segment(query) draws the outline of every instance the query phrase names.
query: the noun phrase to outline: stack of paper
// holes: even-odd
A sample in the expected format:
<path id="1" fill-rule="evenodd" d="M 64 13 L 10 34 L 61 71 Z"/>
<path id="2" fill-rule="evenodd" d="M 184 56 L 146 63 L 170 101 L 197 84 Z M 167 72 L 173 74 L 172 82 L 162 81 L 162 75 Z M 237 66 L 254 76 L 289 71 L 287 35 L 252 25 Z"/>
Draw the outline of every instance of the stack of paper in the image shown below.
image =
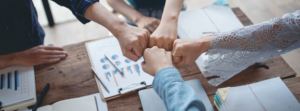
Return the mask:
<path id="1" fill-rule="evenodd" d="M 300 104 L 284 83 L 282 81 L 279 77 L 247 85 L 234 87 L 232 87 L 222 88 L 218 89 L 214 98 L 214 103 L 218 110 L 223 111 L 300 111 Z"/>
<path id="2" fill-rule="evenodd" d="M 220 107 L 225 100 L 228 94 L 230 87 L 225 87 L 227 88 L 220 88 L 218 89 L 214 98 L 214 103 L 218 110 L 220 110 Z"/>

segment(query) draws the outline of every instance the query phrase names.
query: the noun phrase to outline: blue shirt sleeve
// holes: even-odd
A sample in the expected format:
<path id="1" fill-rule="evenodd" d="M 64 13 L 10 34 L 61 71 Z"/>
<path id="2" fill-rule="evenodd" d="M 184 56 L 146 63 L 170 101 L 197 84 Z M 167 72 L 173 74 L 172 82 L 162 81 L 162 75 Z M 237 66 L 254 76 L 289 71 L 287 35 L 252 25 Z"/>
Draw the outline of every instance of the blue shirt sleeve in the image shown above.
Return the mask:
<path id="1" fill-rule="evenodd" d="M 152 86 L 156 92 L 164 102 L 165 105 L 169 111 L 206 111 L 206 109 L 203 103 L 199 97 L 196 93 L 190 86 L 186 85 L 181 77 L 181 76 L 177 69 L 172 67 L 168 67 L 161 70 L 157 73 L 154 79 Z"/>
<path id="2" fill-rule="evenodd" d="M 83 15 L 86 10 L 91 4 L 95 2 L 99 2 L 99 0 L 53 0 L 53 1 L 62 6 L 64 6 L 71 10 L 72 12 L 79 21 L 84 24 L 89 22 L 90 20 L 84 18 Z"/>

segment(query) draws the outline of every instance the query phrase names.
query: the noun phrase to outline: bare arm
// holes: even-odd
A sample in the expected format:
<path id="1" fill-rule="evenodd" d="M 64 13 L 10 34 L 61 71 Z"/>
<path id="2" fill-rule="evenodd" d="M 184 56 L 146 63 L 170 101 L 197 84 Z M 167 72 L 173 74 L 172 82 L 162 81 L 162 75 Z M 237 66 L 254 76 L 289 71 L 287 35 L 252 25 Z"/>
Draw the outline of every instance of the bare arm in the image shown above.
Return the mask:
<path id="1" fill-rule="evenodd" d="M 134 61 L 137 61 L 143 54 L 143 53 L 147 46 L 148 41 L 149 33 L 144 29 L 137 28 L 129 25 L 110 12 L 99 3 L 95 2 L 96 3 L 91 4 L 86 10 L 84 14 L 84 18 L 91 20 L 98 23 L 98 24 L 102 25 L 108 29 L 118 40 L 120 44 L 123 54 L 130 59 Z"/>
<path id="2" fill-rule="evenodd" d="M 126 3 L 125 2 L 124 0 L 107 0 L 108 4 L 115 10 L 119 13 L 121 14 L 131 21 L 135 23 L 142 17 L 143 17 L 145 16 L 131 7 Z"/>
<path id="3" fill-rule="evenodd" d="M 11 54 L 0 55 L 0 62 L 1 60 L 0 65 L 0 69 L 1 69 L 15 65 L 14 61 L 15 55 L 15 53 L 11 53 Z"/>
<path id="4" fill-rule="evenodd" d="M 171 51 L 173 47 L 173 43 L 174 41 L 177 37 L 177 24 L 178 18 L 183 2 L 183 0 L 167 0 L 165 5 L 164 10 L 162 17 L 161 22 L 157 29 L 151 34 L 149 42 L 149 47 L 158 46 L 156 47 L 163 48 L 168 51 Z"/>

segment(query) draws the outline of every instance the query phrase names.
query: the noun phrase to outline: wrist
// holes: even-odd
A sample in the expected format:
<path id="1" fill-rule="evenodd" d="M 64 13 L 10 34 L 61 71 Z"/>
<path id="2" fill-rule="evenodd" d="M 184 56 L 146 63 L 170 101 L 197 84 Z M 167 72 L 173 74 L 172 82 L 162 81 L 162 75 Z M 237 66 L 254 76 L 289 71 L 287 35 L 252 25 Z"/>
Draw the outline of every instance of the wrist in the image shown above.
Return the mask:
<path id="1" fill-rule="evenodd" d="M 198 45 L 199 43 L 198 48 L 198 50 L 202 50 L 200 49 L 205 50 L 202 52 L 205 52 L 211 48 L 211 43 L 213 39 L 215 36 L 205 36 L 207 37 L 202 37 L 198 39 Z"/>
<path id="2" fill-rule="evenodd" d="M 127 31 L 126 28 L 128 25 L 125 21 L 119 21 L 111 25 L 111 28 L 109 29 L 114 36 L 115 36 L 118 40 L 120 36 L 119 35 L 123 33 L 121 32 Z"/>
<path id="3" fill-rule="evenodd" d="M 136 17 L 131 21 L 135 23 L 135 24 L 139 24 L 139 22 L 140 22 L 144 19 L 145 19 L 146 16 L 142 15 L 140 15 Z"/>

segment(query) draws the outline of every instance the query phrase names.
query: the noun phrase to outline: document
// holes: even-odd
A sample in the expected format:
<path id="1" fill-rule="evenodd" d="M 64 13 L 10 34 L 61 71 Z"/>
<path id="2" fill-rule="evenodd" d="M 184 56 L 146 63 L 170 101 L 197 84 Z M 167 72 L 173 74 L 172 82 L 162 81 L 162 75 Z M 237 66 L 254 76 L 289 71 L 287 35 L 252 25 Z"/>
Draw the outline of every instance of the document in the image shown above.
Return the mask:
<path id="1" fill-rule="evenodd" d="M 34 100 L 36 96 L 35 85 L 35 80 L 34 71 L 33 67 L 13 66 L 14 67 L 10 67 L 0 70 L 0 101 L 2 102 L 2 106 L 7 106 L 20 103 L 23 102 Z"/>
<path id="2" fill-rule="evenodd" d="M 119 89 L 122 88 L 122 92 L 124 91 L 128 91 L 151 85 L 154 78 L 154 77 L 146 73 L 142 70 L 141 63 L 141 62 L 145 61 L 141 58 L 136 62 L 133 61 L 125 57 L 122 52 L 118 41 L 115 37 L 111 37 L 109 38 L 103 39 L 90 42 L 86 43 L 86 46 L 90 59 L 92 65 L 98 74 L 102 81 L 107 87 L 110 92 L 108 93 L 100 83 L 101 87 L 101 88 L 104 98 L 107 98 L 112 96 L 119 95 Z M 104 55 L 104 53 L 108 55 L 108 56 L 122 71 L 124 75 L 121 74 L 108 60 Z M 143 80 L 147 84 L 145 85 L 139 83 L 143 82 Z"/>

